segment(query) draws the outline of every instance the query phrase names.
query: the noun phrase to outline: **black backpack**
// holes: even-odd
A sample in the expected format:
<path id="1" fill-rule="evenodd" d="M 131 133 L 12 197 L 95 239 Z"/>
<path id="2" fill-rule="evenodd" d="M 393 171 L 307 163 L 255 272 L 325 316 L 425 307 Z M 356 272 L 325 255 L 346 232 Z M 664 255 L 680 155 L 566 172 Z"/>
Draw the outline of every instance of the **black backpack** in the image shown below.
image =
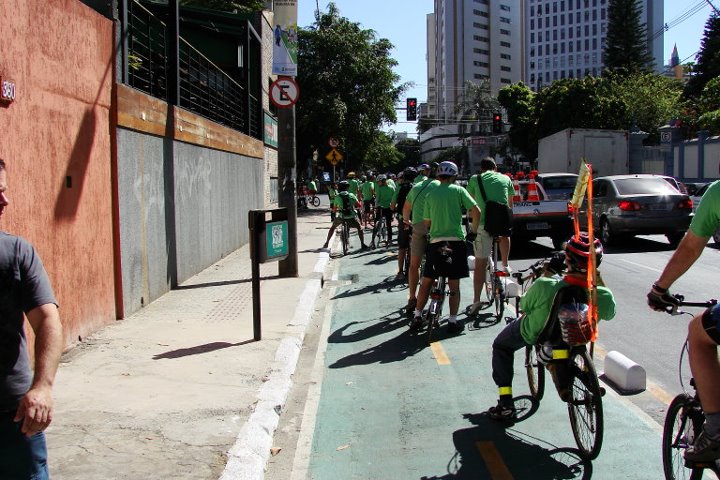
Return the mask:
<path id="1" fill-rule="evenodd" d="M 407 196 L 414 185 L 409 181 L 400 185 L 398 194 L 397 199 L 397 204 L 396 211 L 401 213 L 403 209 Z"/>
<path id="2" fill-rule="evenodd" d="M 342 201 L 343 206 L 341 212 L 344 215 L 349 215 L 354 213 L 350 198 L 349 193 L 345 192 L 341 192 L 339 195 Z"/>

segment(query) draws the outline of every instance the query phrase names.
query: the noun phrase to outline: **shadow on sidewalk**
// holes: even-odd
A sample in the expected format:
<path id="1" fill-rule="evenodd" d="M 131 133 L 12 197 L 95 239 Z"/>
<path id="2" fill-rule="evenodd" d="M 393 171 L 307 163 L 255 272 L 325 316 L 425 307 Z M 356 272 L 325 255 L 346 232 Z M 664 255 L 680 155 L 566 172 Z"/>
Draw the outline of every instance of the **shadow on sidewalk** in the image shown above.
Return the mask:
<path id="1" fill-rule="evenodd" d="M 380 318 L 362 321 L 354 321 L 345 325 L 331 333 L 328 338 L 328 343 L 347 343 L 365 340 L 369 338 L 387 333 L 403 327 L 407 327 L 407 320 L 402 310 L 398 310 Z M 352 327 L 370 323 L 368 325 L 345 335 L 345 332 Z"/>
<path id="2" fill-rule="evenodd" d="M 360 365 L 366 365 L 375 363 L 384 364 L 402 361 L 407 358 L 412 356 L 426 348 L 427 344 L 424 338 L 419 338 L 411 333 L 406 327 L 398 336 L 359 352 L 347 356 L 338 360 L 328 367 L 334 369 Z M 405 321 L 400 322 L 396 322 L 395 329 L 407 326 Z M 339 342 L 336 338 L 334 342 Z"/>
<path id="3" fill-rule="evenodd" d="M 164 353 L 153 356 L 153 360 L 170 359 L 174 359 L 192 355 L 202 354 L 211 352 L 226 348 L 245 345 L 256 341 L 254 340 L 247 340 L 239 343 L 218 342 L 214 342 L 202 345 L 169 351 Z"/>
<path id="4" fill-rule="evenodd" d="M 186 285 L 181 285 L 174 288 L 173 290 L 187 290 L 201 288 L 223 286 L 247 283 L 252 281 L 252 278 L 247 278 L 243 279 L 231 280 L 223 281 L 202 283 Z M 274 275 L 270 276 L 261 276 L 260 281 L 283 278 L 278 275 Z"/>

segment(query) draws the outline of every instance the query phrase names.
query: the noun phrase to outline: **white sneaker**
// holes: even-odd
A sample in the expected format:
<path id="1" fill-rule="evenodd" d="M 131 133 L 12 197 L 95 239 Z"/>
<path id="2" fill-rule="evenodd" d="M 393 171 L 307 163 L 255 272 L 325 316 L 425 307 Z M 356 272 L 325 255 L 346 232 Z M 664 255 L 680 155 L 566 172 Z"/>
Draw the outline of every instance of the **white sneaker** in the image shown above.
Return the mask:
<path id="1" fill-rule="evenodd" d="M 507 275 L 511 275 L 513 271 L 511 267 L 507 265 L 505 265 L 504 267 L 503 265 L 503 270 Z"/>

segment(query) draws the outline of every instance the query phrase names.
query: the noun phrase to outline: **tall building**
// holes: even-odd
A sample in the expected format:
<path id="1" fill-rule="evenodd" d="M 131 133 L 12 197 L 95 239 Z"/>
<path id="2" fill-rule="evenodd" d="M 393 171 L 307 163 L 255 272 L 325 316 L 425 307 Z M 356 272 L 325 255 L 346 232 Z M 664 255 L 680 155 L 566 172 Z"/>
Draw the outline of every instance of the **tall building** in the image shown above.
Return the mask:
<path id="1" fill-rule="evenodd" d="M 527 27 L 525 53 L 525 60 L 527 75 L 525 82 L 535 91 L 557 80 L 567 78 L 582 78 L 589 75 L 600 75 L 604 69 L 603 54 L 606 42 L 609 0 L 524 0 L 525 15 Z M 654 68 L 657 72 L 663 72 L 663 0 L 641 0 L 641 24 L 645 24 L 650 52 L 655 59 Z"/>
<path id="2" fill-rule="evenodd" d="M 503 87 L 523 79 L 523 15 L 522 0 L 434 0 L 434 21 L 429 21 L 428 36 L 434 36 L 434 52 L 429 52 L 428 63 L 434 62 L 434 78 L 435 94 L 427 97 L 435 99 L 435 106 L 429 106 L 429 111 L 436 110 L 438 123 L 446 123 L 456 118 L 454 107 L 460 102 L 463 86 L 466 81 L 488 80 L 493 96 Z"/>

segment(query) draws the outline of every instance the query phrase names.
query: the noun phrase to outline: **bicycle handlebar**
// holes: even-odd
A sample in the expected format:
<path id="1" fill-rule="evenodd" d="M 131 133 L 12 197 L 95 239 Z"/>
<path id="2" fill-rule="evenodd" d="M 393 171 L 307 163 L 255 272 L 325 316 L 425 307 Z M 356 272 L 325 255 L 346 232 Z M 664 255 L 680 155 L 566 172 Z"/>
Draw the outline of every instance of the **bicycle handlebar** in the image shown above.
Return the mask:
<path id="1" fill-rule="evenodd" d="M 672 315 L 676 315 L 688 313 L 678 309 L 682 306 L 704 308 L 708 308 L 713 306 L 718 303 L 718 299 L 712 299 L 705 301 L 699 302 L 685 301 L 684 295 L 680 294 L 675 294 L 671 295 L 677 300 L 677 305 L 675 305 L 666 312 Z"/>

